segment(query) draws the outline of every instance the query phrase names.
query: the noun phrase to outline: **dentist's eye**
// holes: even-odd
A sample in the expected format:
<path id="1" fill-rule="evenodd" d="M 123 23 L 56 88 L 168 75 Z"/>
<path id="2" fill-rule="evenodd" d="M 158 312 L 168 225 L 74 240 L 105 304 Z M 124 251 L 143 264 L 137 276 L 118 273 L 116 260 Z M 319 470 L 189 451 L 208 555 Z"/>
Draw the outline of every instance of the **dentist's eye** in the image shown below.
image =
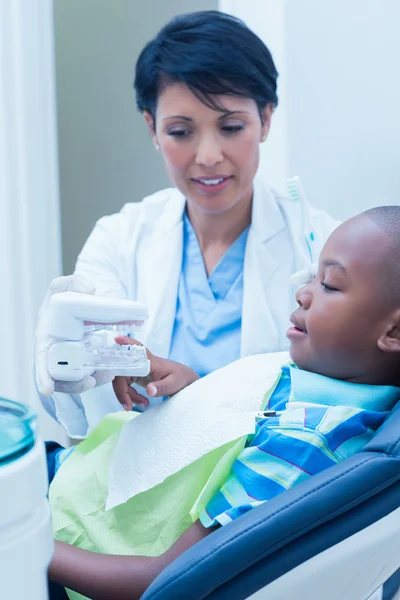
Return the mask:
<path id="1" fill-rule="evenodd" d="M 234 134 L 239 132 L 243 130 L 244 128 L 244 126 L 240 125 L 234 125 L 228 126 L 230 125 L 226 125 L 222 127 L 222 131 L 225 133 L 230 134 Z"/>
<path id="2" fill-rule="evenodd" d="M 328 292 L 334 292 L 339 291 L 338 289 L 331 286 L 322 281 L 321 280 L 321 285 L 327 293 Z"/>
<path id="3" fill-rule="evenodd" d="M 192 133 L 190 130 L 186 130 L 182 129 L 183 130 L 174 130 L 168 131 L 168 135 L 174 137 L 181 139 L 184 138 L 188 137 Z"/>

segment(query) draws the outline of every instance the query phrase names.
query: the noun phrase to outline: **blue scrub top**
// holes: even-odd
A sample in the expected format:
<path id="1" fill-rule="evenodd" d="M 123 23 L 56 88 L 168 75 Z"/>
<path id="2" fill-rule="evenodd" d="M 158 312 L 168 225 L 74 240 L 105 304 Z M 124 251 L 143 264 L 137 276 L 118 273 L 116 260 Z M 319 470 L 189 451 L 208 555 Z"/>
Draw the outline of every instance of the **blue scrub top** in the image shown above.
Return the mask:
<path id="1" fill-rule="evenodd" d="M 177 305 L 169 358 L 189 366 L 201 377 L 236 360 L 240 357 L 243 286 L 243 264 L 248 232 L 248 227 L 228 249 L 208 277 L 206 271 L 199 243 L 195 232 L 185 212 L 183 226 L 184 232 L 182 266 L 178 292 Z"/>

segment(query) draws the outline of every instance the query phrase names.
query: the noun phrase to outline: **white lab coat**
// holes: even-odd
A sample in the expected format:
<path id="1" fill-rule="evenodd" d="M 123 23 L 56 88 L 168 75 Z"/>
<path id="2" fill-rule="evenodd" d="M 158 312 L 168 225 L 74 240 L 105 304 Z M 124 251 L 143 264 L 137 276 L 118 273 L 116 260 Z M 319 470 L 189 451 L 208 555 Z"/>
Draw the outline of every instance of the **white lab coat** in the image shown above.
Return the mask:
<path id="1" fill-rule="evenodd" d="M 154 354 L 168 357 L 173 328 L 182 258 L 184 197 L 176 188 L 170 188 L 156 193 L 140 202 L 126 204 L 120 212 L 99 220 L 78 257 L 76 271 L 96 285 L 96 294 L 139 300 L 148 306 L 149 317 L 143 329 L 137 336 Z M 317 258 L 324 243 L 338 223 L 325 213 L 302 201 L 295 202 L 278 194 L 260 181 L 255 180 L 252 219 L 245 252 L 242 318 L 241 356 L 259 353 L 285 350 L 288 346 L 286 336 L 289 315 L 295 305 L 294 292 L 288 281 L 290 274 L 311 264 L 310 254 L 305 238 L 313 232 L 313 259 Z M 79 395 L 54 394 L 52 399 L 42 399 L 46 409 L 63 424 L 71 437 L 83 437 L 106 413 L 121 409 L 113 393 L 112 386 L 108 384 Z"/>

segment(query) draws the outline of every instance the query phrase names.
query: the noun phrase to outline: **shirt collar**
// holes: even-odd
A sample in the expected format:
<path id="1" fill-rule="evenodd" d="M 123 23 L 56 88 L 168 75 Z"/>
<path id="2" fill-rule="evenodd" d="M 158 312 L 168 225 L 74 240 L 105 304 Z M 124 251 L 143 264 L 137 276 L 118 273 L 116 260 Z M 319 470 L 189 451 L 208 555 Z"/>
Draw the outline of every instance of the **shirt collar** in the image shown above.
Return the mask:
<path id="1" fill-rule="evenodd" d="M 290 366 L 291 386 L 290 402 L 302 402 L 332 406 L 344 405 L 367 410 L 376 411 L 388 411 L 392 409 L 400 398 L 400 388 L 391 386 L 383 386 L 353 383 L 345 381 L 334 379 L 299 369 L 295 365 Z"/>
<path id="2" fill-rule="evenodd" d="M 256 177 L 253 183 L 253 193 L 252 214 L 251 225 L 252 229 L 258 238 L 264 243 L 285 229 L 287 225 L 278 203 L 276 194 L 260 179 Z"/>

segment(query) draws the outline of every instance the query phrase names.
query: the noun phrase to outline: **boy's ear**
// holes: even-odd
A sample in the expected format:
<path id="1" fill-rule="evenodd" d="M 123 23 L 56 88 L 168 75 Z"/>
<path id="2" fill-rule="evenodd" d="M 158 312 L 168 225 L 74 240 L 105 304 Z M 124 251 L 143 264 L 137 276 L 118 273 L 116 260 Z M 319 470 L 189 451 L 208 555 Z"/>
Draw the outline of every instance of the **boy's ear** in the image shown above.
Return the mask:
<path id="1" fill-rule="evenodd" d="M 385 352 L 400 352 L 400 310 L 392 315 L 391 320 L 386 328 L 384 332 L 380 337 L 377 342 L 378 347 Z"/>

